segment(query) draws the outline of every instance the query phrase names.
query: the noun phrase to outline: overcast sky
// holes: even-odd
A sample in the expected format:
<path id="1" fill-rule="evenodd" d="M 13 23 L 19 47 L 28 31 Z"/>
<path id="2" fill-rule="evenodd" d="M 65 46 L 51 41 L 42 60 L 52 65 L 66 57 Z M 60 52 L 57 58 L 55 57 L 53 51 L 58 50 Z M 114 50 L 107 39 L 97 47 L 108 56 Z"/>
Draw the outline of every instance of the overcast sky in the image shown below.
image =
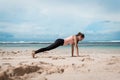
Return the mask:
<path id="1" fill-rule="evenodd" d="M 64 38 L 71 35 L 77 34 L 79 31 L 84 33 L 86 37 L 84 41 L 111 41 L 115 40 L 120 41 L 120 0 L 0 0 L 0 41 L 42 41 L 53 40 L 57 38 Z"/>

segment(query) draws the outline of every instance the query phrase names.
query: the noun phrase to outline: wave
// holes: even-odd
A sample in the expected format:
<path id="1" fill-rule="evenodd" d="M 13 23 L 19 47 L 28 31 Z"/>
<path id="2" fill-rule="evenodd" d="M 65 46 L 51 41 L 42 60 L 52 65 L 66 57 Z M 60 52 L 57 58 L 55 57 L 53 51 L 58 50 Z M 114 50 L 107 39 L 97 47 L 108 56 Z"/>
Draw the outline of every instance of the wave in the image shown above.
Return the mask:
<path id="1" fill-rule="evenodd" d="M 29 44 L 36 44 L 41 43 L 39 44 L 44 44 L 53 43 L 51 42 L 42 42 L 30 41 L 18 41 L 12 42 L 6 41 L 8 42 L 0 42 L 0 43 L 7 44 L 11 44 L 9 43 L 14 44 L 18 44 L 16 43 L 20 44 L 18 43 L 22 44 L 26 44 L 24 43 Z"/>
<path id="2" fill-rule="evenodd" d="M 88 42 L 99 42 L 97 43 L 102 42 L 120 42 L 120 40 L 114 40 L 110 41 L 85 41 Z"/>
<path id="3" fill-rule="evenodd" d="M 45 41 L 47 42 L 43 41 L 40 42 L 36 41 L 13 41 L 15 42 L 7 41 L 0 41 L 0 43 L 4 43 L 8 44 L 6 43 L 11 44 L 9 43 L 13 44 L 11 43 L 16 44 L 18 43 L 19 45 L 19 43 L 23 44 L 27 43 L 25 44 L 45 44 L 54 43 L 51 41 Z M 111 43 L 116 42 L 120 42 L 120 40 L 114 40 L 110 41 L 83 41 L 79 43 L 102 43 L 113 42 Z"/>

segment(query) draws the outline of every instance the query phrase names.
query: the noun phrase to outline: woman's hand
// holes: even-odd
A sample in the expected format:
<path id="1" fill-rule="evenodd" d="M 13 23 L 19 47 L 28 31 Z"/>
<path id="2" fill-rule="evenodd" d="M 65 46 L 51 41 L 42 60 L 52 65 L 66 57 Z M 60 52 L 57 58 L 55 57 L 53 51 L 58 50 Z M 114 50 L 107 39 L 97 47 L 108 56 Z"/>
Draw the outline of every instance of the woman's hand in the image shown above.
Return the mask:
<path id="1" fill-rule="evenodd" d="M 72 58 L 74 55 L 74 45 L 72 43 L 71 47 L 72 53 Z"/>

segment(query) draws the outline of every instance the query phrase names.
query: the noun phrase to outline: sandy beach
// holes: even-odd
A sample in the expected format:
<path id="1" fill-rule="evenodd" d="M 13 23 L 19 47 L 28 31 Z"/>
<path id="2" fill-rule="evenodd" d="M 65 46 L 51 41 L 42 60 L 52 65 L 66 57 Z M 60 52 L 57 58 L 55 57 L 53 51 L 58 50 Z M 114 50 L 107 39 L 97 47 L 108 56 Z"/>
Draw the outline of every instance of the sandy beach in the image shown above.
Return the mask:
<path id="1" fill-rule="evenodd" d="M 120 80 L 120 0 L 0 0 L 0 80 Z M 74 50 L 74 55 L 72 58 L 71 52 L 72 54 Z M 35 53 L 39 53 L 36 56 Z M 33 58 L 35 54 L 35 58 Z M 78 55 L 80 56 L 75 56 Z"/>
<path id="2" fill-rule="evenodd" d="M 66 50 L 64 49 L 57 49 L 50 51 L 42 53 L 36 55 L 37 57 L 38 58 L 34 59 L 31 57 L 31 53 L 32 49 L 21 49 L 23 48 L 17 49 L 16 48 L 10 49 L 5 49 L 1 48 L 0 51 L 0 80 L 120 80 L 120 50 L 112 49 L 107 50 L 105 49 L 81 49 L 80 52 L 80 56 L 78 57 L 71 57 L 70 49 Z"/>

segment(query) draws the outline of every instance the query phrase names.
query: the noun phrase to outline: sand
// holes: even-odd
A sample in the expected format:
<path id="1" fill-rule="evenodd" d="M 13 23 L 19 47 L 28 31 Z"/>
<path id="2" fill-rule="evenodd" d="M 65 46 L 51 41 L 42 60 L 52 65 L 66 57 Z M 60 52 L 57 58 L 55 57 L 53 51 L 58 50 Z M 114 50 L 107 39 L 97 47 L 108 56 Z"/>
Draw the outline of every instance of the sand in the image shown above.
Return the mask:
<path id="1" fill-rule="evenodd" d="M 69 50 L 56 49 L 51 51 L 46 52 L 39 54 L 35 55 L 38 57 L 35 59 L 34 60 L 31 56 L 32 49 L 0 49 L 0 80 L 120 80 L 120 51 L 118 50 L 114 50 L 96 49 L 81 49 L 80 52 L 80 56 L 78 57 L 71 57 L 70 52 Z"/>

